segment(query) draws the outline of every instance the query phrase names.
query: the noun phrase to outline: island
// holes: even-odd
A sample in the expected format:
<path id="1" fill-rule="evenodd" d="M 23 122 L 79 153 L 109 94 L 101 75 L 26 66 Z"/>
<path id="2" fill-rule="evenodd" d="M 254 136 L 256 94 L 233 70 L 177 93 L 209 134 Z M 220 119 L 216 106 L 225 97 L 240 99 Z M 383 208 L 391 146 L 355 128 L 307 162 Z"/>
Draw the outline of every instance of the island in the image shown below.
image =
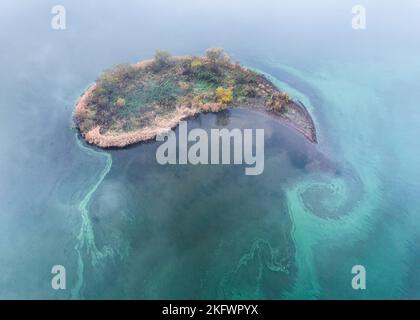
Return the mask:
<path id="1" fill-rule="evenodd" d="M 76 104 L 74 112 L 74 121 L 83 138 L 90 144 L 103 148 L 122 148 L 132 144 L 153 139 L 158 135 L 178 125 L 180 121 L 205 112 L 218 112 L 227 108 L 244 107 L 267 113 L 303 134 L 310 142 L 317 143 L 316 129 L 313 120 L 303 104 L 290 98 L 288 94 L 282 91 L 264 76 L 235 62 L 220 48 L 211 48 L 206 51 L 204 56 L 171 56 L 168 52 L 157 50 L 153 59 L 133 64 L 124 64 L 103 72 L 97 80 L 81 95 Z"/>

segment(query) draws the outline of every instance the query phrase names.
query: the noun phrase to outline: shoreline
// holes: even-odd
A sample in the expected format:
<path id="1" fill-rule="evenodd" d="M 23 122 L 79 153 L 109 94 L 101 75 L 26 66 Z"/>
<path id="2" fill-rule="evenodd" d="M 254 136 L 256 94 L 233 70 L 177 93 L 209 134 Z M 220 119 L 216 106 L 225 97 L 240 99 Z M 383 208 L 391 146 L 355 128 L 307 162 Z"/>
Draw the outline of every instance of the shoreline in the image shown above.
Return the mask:
<path id="1" fill-rule="evenodd" d="M 83 139 L 89 144 L 104 149 L 120 149 L 144 142 L 148 142 L 154 140 L 158 134 L 159 135 L 177 127 L 181 121 L 187 120 L 203 113 L 217 113 L 226 109 L 221 109 L 217 111 L 207 111 L 194 109 L 190 109 L 190 112 L 185 113 L 181 112 L 176 119 L 169 119 L 166 126 L 157 126 L 154 128 L 149 128 L 149 127 L 131 132 L 127 132 L 119 134 L 104 135 L 99 132 L 100 128 L 97 127 L 85 134 L 82 133 L 78 127 L 77 129 Z M 293 109 L 299 113 L 303 113 L 309 128 L 302 128 L 281 113 L 278 114 L 268 111 L 261 107 L 255 106 L 233 106 L 229 108 L 241 108 L 264 114 L 276 120 L 280 121 L 290 129 L 295 130 L 306 138 L 311 143 L 318 144 L 315 126 L 313 120 L 305 106 L 299 101 L 297 102 L 293 101 L 288 107 Z"/>
<path id="2" fill-rule="evenodd" d="M 295 111 L 302 114 L 304 117 L 308 127 L 307 128 L 303 128 L 299 126 L 281 113 L 274 113 L 267 110 L 263 108 L 255 106 L 247 106 L 243 108 L 260 113 L 264 114 L 273 119 L 279 121 L 285 125 L 291 130 L 295 130 L 306 138 L 309 142 L 314 144 L 318 144 L 316 129 L 314 122 L 309 112 L 300 100 L 294 101 L 287 107 L 291 108 Z"/>

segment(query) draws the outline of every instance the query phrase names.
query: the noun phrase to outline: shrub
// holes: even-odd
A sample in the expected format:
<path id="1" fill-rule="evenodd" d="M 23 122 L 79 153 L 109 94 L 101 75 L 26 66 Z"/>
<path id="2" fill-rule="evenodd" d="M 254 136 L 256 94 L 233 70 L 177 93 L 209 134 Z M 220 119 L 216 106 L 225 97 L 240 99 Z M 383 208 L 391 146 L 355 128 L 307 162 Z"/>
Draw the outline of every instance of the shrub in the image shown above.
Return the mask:
<path id="1" fill-rule="evenodd" d="M 226 89 L 222 87 L 218 87 L 215 92 L 217 101 L 226 105 L 232 102 L 233 100 L 233 94 L 232 89 L 228 88 Z"/>
<path id="2" fill-rule="evenodd" d="M 121 65 L 117 65 L 112 71 L 114 78 L 120 81 L 124 81 L 134 79 L 136 75 L 136 69 L 130 64 L 119 64 Z"/>
<path id="3" fill-rule="evenodd" d="M 194 69 L 196 69 L 202 66 L 203 64 L 204 63 L 200 60 L 202 59 L 196 58 L 194 59 L 193 59 L 191 63 L 191 67 Z"/>
<path id="4" fill-rule="evenodd" d="M 288 94 L 286 92 L 282 92 L 281 95 L 283 99 L 284 99 L 286 103 L 289 103 L 290 102 L 290 98 Z"/>
<path id="5" fill-rule="evenodd" d="M 97 93 L 103 96 L 110 95 L 111 95 L 114 90 L 115 90 L 118 83 L 118 78 L 114 75 L 112 71 L 106 71 L 101 74 L 101 76 L 97 79 L 97 83 L 99 90 L 101 91 Z"/>
<path id="6" fill-rule="evenodd" d="M 281 93 L 275 93 L 269 97 L 266 103 L 267 106 L 269 110 L 276 112 L 282 111 L 285 104 L 285 100 L 286 102 L 284 95 Z"/>
<path id="7" fill-rule="evenodd" d="M 255 98 L 257 94 L 257 92 L 255 88 L 249 85 L 244 85 L 242 91 L 241 89 L 240 95 L 252 98 Z"/>
<path id="8" fill-rule="evenodd" d="M 253 75 L 248 71 L 239 70 L 239 72 L 235 70 L 234 77 L 237 84 L 246 85 L 255 85 L 257 82 L 254 75 Z"/>
<path id="9" fill-rule="evenodd" d="M 213 85 L 220 85 L 220 84 L 222 80 L 223 76 L 220 71 L 217 67 L 213 67 L 207 64 L 204 64 L 199 67 L 195 69 L 194 70 L 195 77 L 199 80 L 202 81 L 209 83 Z"/>
<path id="10" fill-rule="evenodd" d="M 125 99 L 121 97 L 118 97 L 115 103 L 116 106 L 120 108 L 124 107 L 126 103 Z"/>

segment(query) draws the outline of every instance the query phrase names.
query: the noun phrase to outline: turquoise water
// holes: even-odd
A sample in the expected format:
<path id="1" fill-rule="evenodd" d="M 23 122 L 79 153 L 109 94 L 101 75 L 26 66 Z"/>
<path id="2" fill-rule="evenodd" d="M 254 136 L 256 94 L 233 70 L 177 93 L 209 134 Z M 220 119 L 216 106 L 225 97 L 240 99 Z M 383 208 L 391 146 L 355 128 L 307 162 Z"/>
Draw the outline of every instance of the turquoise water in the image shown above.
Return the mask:
<path id="1" fill-rule="evenodd" d="M 420 298 L 420 279 L 417 268 L 420 262 L 419 178 L 420 68 L 419 1 L 367 1 L 368 29 L 363 31 L 351 30 L 351 1 L 334 2 L 324 0 L 313 4 L 302 1 L 269 1 L 262 3 L 246 1 L 192 3 L 140 2 L 125 5 L 93 1 L 87 5 L 65 0 L 68 28 L 64 31 L 50 30 L 50 10 L 54 3 L 14 5 L 10 0 L 0 4 L 0 39 L 9 45 L 0 52 L 0 298 L 52 298 L 56 299 L 129 298 L 184 298 L 317 299 Z M 160 166 L 155 161 L 156 142 L 141 144 L 122 150 L 101 150 L 84 145 L 72 128 L 71 112 L 77 98 L 102 70 L 122 62 L 133 62 L 151 56 L 156 48 L 168 49 L 175 54 L 201 53 L 209 46 L 223 46 L 237 60 L 266 74 L 278 85 L 307 106 L 317 125 L 320 144 L 312 145 L 292 130 L 265 116 L 241 109 L 232 109 L 220 114 L 206 114 L 188 122 L 189 128 L 265 128 L 265 171 L 260 177 L 245 176 L 243 166 Z M 59 292 L 51 288 L 51 267 L 57 263 L 66 267 L 68 288 Z M 360 264 L 367 268 L 367 290 L 353 291 L 351 267 Z M 16 16 L 26 23 L 17 25 Z"/>

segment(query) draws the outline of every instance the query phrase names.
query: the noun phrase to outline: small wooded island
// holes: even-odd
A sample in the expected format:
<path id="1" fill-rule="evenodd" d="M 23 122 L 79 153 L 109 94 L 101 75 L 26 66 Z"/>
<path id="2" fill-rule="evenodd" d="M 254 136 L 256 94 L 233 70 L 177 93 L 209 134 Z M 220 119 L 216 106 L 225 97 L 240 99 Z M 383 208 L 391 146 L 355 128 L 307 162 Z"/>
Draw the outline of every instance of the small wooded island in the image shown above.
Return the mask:
<path id="1" fill-rule="evenodd" d="M 182 120 L 202 112 L 217 112 L 229 107 L 247 107 L 266 112 L 279 119 L 300 132 L 311 142 L 317 143 L 315 126 L 311 117 L 301 102 L 290 99 L 287 93 L 279 90 L 264 76 L 232 62 L 228 55 L 221 48 L 212 48 L 207 50 L 204 57 L 195 56 L 175 57 L 164 51 L 157 51 L 154 58 L 134 64 L 120 65 L 103 73 L 91 87 L 82 94 L 75 107 L 74 116 L 75 123 L 81 134 L 87 142 L 102 148 L 121 147 L 155 138 L 160 133 L 176 126 Z"/>

